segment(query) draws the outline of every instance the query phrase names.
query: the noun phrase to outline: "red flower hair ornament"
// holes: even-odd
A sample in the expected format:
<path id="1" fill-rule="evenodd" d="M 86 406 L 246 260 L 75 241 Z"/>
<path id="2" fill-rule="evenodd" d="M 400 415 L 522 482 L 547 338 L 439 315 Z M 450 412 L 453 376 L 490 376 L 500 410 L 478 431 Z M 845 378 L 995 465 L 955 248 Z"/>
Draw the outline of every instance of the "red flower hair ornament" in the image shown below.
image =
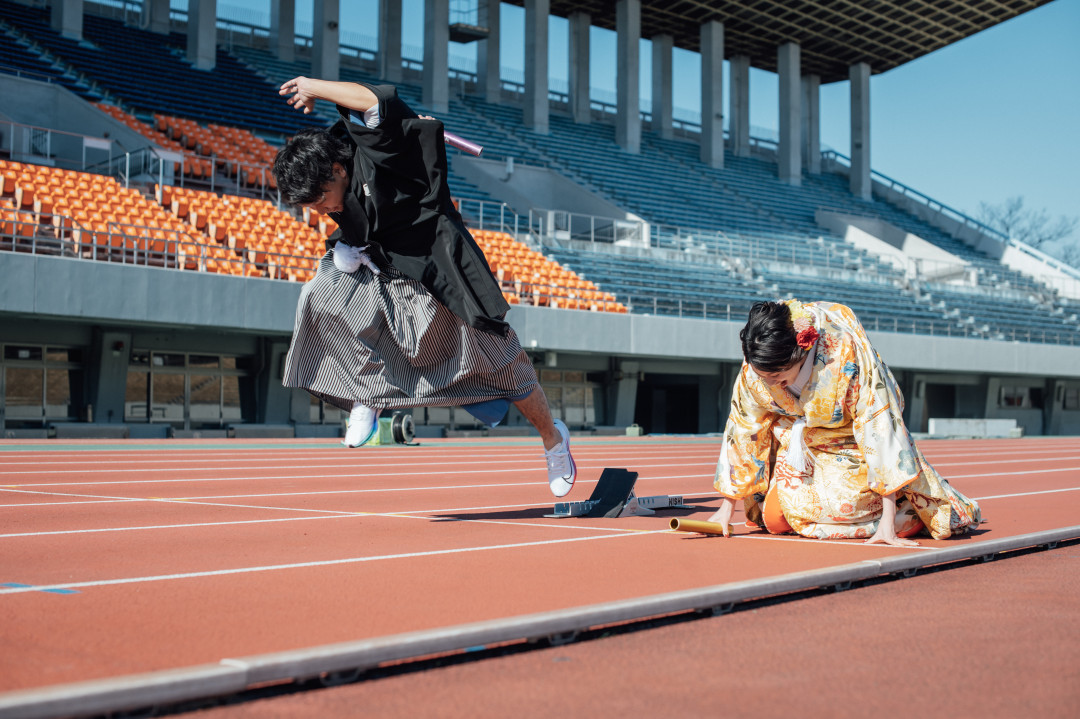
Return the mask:
<path id="1" fill-rule="evenodd" d="M 796 342 L 801 349 L 808 350 L 816 343 L 820 335 L 814 324 L 813 317 L 797 299 L 790 299 L 784 302 L 789 308 L 793 330 L 796 334 Z"/>

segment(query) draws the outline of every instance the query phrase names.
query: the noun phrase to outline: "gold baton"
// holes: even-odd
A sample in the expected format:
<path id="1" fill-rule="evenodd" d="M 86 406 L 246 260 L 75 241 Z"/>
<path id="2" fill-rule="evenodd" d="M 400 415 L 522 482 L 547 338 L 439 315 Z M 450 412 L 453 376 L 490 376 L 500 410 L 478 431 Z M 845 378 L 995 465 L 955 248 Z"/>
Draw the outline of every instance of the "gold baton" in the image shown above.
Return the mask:
<path id="1" fill-rule="evenodd" d="M 724 529 L 721 523 L 675 518 L 670 519 L 670 529 L 678 531 L 694 532 L 711 535 L 724 535 Z M 728 535 L 733 534 L 732 525 L 728 524 Z"/>

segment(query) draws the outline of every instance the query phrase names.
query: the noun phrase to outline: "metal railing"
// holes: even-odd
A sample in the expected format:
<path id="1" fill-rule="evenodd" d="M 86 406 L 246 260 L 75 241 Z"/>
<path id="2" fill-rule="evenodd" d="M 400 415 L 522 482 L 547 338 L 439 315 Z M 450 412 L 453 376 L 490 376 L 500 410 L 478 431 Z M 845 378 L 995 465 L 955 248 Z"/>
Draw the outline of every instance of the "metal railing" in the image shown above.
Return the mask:
<path id="1" fill-rule="evenodd" d="M 43 215 L 24 210 L 7 210 L 15 215 L 12 222 L 0 215 L 0 251 L 22 252 L 128 265 L 160 267 L 170 269 L 216 272 L 238 276 L 303 281 L 313 276 L 318 259 L 310 256 L 252 248 L 232 248 L 209 239 L 199 240 L 192 236 L 197 232 L 193 227 L 190 233 L 145 225 L 107 221 L 91 227 L 65 215 Z"/>
<path id="2" fill-rule="evenodd" d="M 905 197 L 912 198 L 929 209 L 944 215 L 957 222 L 1003 243 L 1008 243 L 1010 239 L 1007 235 L 975 219 L 964 213 L 934 199 L 882 173 L 871 170 L 871 178 L 886 186 L 891 190 Z M 849 157 L 834 150 L 828 150 L 821 153 L 823 161 L 833 160 L 850 168 L 851 162 Z"/>
<path id="3" fill-rule="evenodd" d="M 104 152 L 108 156 L 112 154 L 113 147 L 120 145 L 115 140 L 10 121 L 0 123 L 0 127 L 6 128 L 0 148 L 7 150 L 9 157 L 12 161 L 61 167 L 68 169 L 88 170 L 89 166 L 87 159 L 88 152 Z"/>
<path id="4" fill-rule="evenodd" d="M 0 215 L 0 250 L 62 256 L 86 260 L 297 281 L 310 280 L 318 261 L 315 257 L 250 248 L 234 249 L 210 240 L 193 240 L 196 229 L 186 232 L 112 221 L 89 227 L 65 215 L 36 214 L 27 210 L 4 210 Z M 629 293 L 574 289 L 525 277 L 501 282 L 505 293 L 516 296 L 516 304 L 555 308 L 618 312 L 741 322 L 749 306 L 725 301 L 713 302 L 655 292 Z M 1080 346 L 1080 330 L 1008 329 L 994 332 L 988 324 L 966 320 L 915 320 L 893 317 L 891 321 L 867 315 L 864 322 L 867 329 L 946 337 L 966 337 Z M 520 235 L 533 233 L 539 237 L 539 217 L 524 218 L 495 203 L 477 203 L 486 228 Z"/>

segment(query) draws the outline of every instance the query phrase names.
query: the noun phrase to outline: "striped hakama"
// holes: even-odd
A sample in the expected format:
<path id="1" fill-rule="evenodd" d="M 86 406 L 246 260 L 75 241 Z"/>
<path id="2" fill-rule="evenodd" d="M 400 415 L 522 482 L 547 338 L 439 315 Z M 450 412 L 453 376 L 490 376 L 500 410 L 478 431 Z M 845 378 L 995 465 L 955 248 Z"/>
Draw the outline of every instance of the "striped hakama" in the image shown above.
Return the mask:
<path id="1" fill-rule="evenodd" d="M 522 399 L 537 385 L 536 374 L 513 329 L 504 337 L 473 328 L 439 302 L 419 283 L 389 266 L 376 275 L 365 266 L 353 273 L 343 273 L 334 265 L 332 249 L 321 258 L 315 278 L 304 285 L 299 299 L 292 342 L 285 364 L 283 385 L 303 388 L 330 404 L 348 411 L 355 401 L 379 410 L 429 406 L 461 406 L 503 399 Z"/>

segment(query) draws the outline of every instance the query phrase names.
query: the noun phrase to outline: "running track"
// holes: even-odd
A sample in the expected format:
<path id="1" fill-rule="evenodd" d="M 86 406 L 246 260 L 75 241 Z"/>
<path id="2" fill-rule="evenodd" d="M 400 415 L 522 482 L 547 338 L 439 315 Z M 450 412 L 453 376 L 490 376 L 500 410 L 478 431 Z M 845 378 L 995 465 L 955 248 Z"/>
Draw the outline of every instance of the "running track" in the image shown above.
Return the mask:
<path id="1" fill-rule="evenodd" d="M 985 522 L 975 534 L 907 549 L 764 535 L 743 529 L 733 540 L 674 533 L 666 527 L 671 516 L 707 517 L 716 501 L 711 486 L 718 438 L 582 438 L 573 442 L 580 484 L 568 499 L 586 499 L 603 467 L 624 467 L 639 473 L 638 495 L 681 494 L 694 510 L 666 510 L 653 517 L 552 519 L 538 440 L 425 440 L 417 447 L 392 446 L 348 451 L 330 442 L 295 441 L 257 442 L 0 443 L 0 661 L 0 705 L 25 706 L 74 682 L 92 682 L 192 667 L 258 663 L 258 658 L 301 650 L 564 611 L 700 590 L 905 556 L 932 563 L 934 553 L 1072 526 L 1080 500 L 1080 439 L 920 442 L 927 457 L 958 489 L 981 502 Z M 316 665 L 297 663 L 297 676 Z"/>

